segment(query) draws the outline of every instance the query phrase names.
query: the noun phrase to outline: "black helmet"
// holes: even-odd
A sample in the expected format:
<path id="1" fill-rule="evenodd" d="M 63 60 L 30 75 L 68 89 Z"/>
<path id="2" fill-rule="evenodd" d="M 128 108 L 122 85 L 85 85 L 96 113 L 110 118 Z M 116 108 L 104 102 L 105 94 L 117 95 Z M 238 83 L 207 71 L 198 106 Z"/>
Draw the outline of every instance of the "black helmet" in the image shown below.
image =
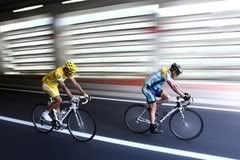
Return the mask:
<path id="1" fill-rule="evenodd" d="M 174 71 L 172 70 L 176 71 L 176 73 L 177 75 L 182 74 L 183 71 L 181 66 L 175 63 L 173 63 L 170 68 L 171 71 Z"/>

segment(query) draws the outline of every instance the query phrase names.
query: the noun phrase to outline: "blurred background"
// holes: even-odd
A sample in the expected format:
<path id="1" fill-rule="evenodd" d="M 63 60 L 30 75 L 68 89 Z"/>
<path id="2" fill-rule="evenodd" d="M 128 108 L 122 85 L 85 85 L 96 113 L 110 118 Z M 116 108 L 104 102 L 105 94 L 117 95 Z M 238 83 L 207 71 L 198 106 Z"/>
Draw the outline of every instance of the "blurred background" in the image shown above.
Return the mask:
<path id="1" fill-rule="evenodd" d="M 145 76 L 163 66 L 169 66 L 174 62 L 179 63 L 185 69 L 178 81 L 186 91 L 191 93 L 195 99 L 195 106 L 240 109 L 238 102 L 240 83 L 240 17 L 240 2 L 236 0 L 201 0 L 197 1 L 183 0 L 150 0 L 146 1 L 132 0 L 119 0 L 105 1 L 89 0 L 73 3 L 75 1 L 43 0 L 28 0 L 24 1 L 14 0 L 5 1 L 0 0 L 0 87 L 16 88 L 36 90 L 41 90 L 41 79 L 43 75 L 61 65 L 67 59 L 71 60 L 78 65 L 77 79 L 83 87 L 91 94 L 96 96 L 115 97 L 133 100 L 145 100 L 141 92 L 141 87 Z M 166 85 L 166 89 L 173 97 L 174 95 Z M 34 6 L 32 10 L 28 10 L 30 6 Z"/>
<path id="2" fill-rule="evenodd" d="M 191 159 L 224 160 L 240 159 L 239 145 L 240 125 L 240 100 L 240 0 L 0 0 L 0 131 L 2 151 L 0 155 L 1 159 L 60 159 L 76 160 L 78 157 L 84 159 L 110 159 L 157 160 L 161 159 L 168 160 L 187 160 Z M 160 127 L 165 131 L 159 136 L 153 135 L 148 132 L 144 134 L 133 134 L 124 123 L 124 114 L 127 108 L 134 103 L 145 103 L 145 98 L 141 91 L 144 78 L 149 74 L 158 70 L 163 66 L 169 66 L 175 62 L 183 66 L 183 73 L 177 81 L 185 91 L 190 93 L 195 100 L 189 107 L 199 114 L 203 118 L 204 126 L 202 134 L 196 139 L 189 141 L 181 141 L 173 136 L 167 124 L 168 120 Z M 40 103 L 46 104 L 48 97 L 41 90 L 41 80 L 44 75 L 59 66 L 63 65 L 65 60 L 70 60 L 77 64 L 78 68 L 76 78 L 84 90 L 92 96 L 92 100 L 89 104 L 79 106 L 90 112 L 96 120 L 97 130 L 96 139 L 88 143 L 76 143 L 65 134 L 66 130 L 46 135 L 39 134 L 33 127 L 31 114 L 34 106 Z M 159 110 L 159 116 L 162 116 L 172 108 L 173 104 L 164 104 Z M 165 85 L 164 88 L 174 100 L 176 94 L 172 92 L 169 86 Z M 72 87 L 66 79 L 67 86 Z M 73 93 L 78 94 L 76 90 L 72 89 Z M 195 125 L 184 125 L 190 128 Z M 62 96 L 63 100 L 68 97 Z"/>

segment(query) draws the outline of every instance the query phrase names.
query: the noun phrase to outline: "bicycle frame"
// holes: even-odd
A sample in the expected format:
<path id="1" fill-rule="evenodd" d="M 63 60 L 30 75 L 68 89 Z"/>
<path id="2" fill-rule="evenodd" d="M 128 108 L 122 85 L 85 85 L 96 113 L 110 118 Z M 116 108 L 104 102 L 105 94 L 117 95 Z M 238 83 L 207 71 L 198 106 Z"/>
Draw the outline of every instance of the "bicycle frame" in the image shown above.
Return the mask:
<path id="1" fill-rule="evenodd" d="M 172 114 L 177 110 L 180 108 L 174 108 L 168 112 L 165 116 L 160 119 L 160 123 L 162 124 L 166 119 L 168 117 Z"/>
<path id="2" fill-rule="evenodd" d="M 79 126 L 83 125 L 83 121 L 81 117 L 81 115 L 77 116 L 79 113 L 77 115 L 77 112 L 76 112 L 78 108 L 79 102 L 75 102 L 63 101 L 63 104 L 67 104 L 71 103 L 71 105 L 68 110 L 61 119 L 57 120 L 61 123 L 63 123 L 63 122 L 71 112 L 72 111 L 74 111 L 77 121 Z M 56 116 L 54 113 L 55 118 L 56 120 Z"/>
<path id="3" fill-rule="evenodd" d="M 67 114 L 66 112 L 62 118 L 61 118 L 60 122 L 64 121 L 71 111 L 74 110 L 76 112 L 77 107 L 78 108 L 76 104 L 74 103 L 72 103 L 72 104 L 69 108 L 67 112 Z M 66 103 L 70 103 L 68 102 L 62 102 L 66 104 Z"/>
<path id="4" fill-rule="evenodd" d="M 160 114 L 158 113 L 159 111 L 155 113 L 155 120 L 156 118 L 155 124 L 157 128 L 158 133 L 160 133 L 164 132 L 165 127 L 162 126 L 165 125 L 166 118 L 168 122 L 167 122 L 169 126 L 168 126 L 172 134 L 176 136 L 178 138 L 184 140 L 190 140 L 195 138 L 199 136 L 202 132 L 204 126 L 203 121 L 200 115 L 192 109 L 187 107 L 193 102 L 193 98 L 188 99 L 178 96 L 176 101 L 171 101 L 171 106 L 173 107 L 166 109 L 169 111 L 165 114 L 166 113 Z M 150 122 L 151 110 L 146 105 L 140 104 L 133 104 L 127 108 L 124 114 L 124 121 L 126 125 L 132 132 L 137 133 L 141 133 L 139 134 L 145 133 L 151 129 Z M 166 100 L 163 105 L 165 106 L 166 104 Z M 160 113 L 161 111 L 162 107 L 161 109 L 160 107 Z M 159 106 L 159 102 L 157 106 Z"/>
<path id="5" fill-rule="evenodd" d="M 162 124 L 166 119 L 168 117 L 172 114 L 177 110 L 179 110 L 182 116 L 184 122 L 184 117 L 183 110 L 184 112 L 184 107 L 185 107 L 188 105 L 184 106 L 183 106 L 180 100 L 178 99 L 177 101 L 173 101 L 173 103 L 176 103 L 176 106 L 172 109 L 163 117 L 159 120 L 159 123 Z M 142 115 L 150 108 L 147 108 L 138 116 L 137 121 L 150 124 L 150 120 L 142 117 Z M 169 100 L 168 102 L 170 102 Z"/>

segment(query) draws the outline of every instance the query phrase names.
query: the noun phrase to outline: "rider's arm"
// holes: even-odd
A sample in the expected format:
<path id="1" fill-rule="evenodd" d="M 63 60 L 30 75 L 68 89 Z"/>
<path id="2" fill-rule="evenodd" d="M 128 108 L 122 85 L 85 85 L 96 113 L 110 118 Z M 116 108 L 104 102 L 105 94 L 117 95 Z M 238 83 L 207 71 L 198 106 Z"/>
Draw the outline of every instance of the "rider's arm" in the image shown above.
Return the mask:
<path id="1" fill-rule="evenodd" d="M 174 92 L 183 97 L 185 96 L 184 92 L 183 91 L 179 85 L 173 80 L 168 80 L 165 82 L 167 82 L 169 86 L 173 89 Z"/>
<path id="2" fill-rule="evenodd" d="M 175 84 L 179 90 L 183 93 L 184 93 L 184 92 L 178 83 L 175 82 Z"/>
<path id="3" fill-rule="evenodd" d="M 75 77 L 72 77 L 68 79 L 72 82 L 72 84 L 78 89 L 79 93 L 80 91 L 82 95 L 87 96 L 87 95 L 82 88 L 76 81 L 74 78 Z"/>
<path id="4" fill-rule="evenodd" d="M 72 93 L 70 91 L 66 86 L 64 82 L 65 81 L 58 81 L 58 82 L 63 90 L 64 90 L 67 95 L 72 99 L 73 97 Z"/>

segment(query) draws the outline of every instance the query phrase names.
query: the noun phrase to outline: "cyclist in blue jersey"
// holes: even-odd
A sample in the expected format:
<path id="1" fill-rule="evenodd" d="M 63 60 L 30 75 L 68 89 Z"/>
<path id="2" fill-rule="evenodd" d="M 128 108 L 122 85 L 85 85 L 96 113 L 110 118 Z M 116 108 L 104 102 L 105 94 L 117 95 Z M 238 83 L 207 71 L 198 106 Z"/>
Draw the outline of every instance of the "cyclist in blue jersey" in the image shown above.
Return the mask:
<path id="1" fill-rule="evenodd" d="M 186 100 L 190 100 L 191 96 L 183 91 L 179 85 L 175 82 L 175 80 L 181 73 L 182 75 L 182 68 L 179 64 L 173 63 L 170 68 L 164 67 L 163 67 L 159 70 L 158 71 L 153 73 L 145 79 L 142 91 L 145 96 L 150 108 L 149 116 L 150 120 L 150 132 L 152 133 L 159 134 L 160 132 L 155 122 L 155 116 L 157 108 L 157 102 L 160 103 L 163 101 L 168 101 L 170 97 L 169 94 L 164 91 L 163 91 L 162 87 L 165 82 L 172 88 L 174 92 L 181 96 Z M 160 100 L 156 101 L 156 97 L 160 97 Z"/>

